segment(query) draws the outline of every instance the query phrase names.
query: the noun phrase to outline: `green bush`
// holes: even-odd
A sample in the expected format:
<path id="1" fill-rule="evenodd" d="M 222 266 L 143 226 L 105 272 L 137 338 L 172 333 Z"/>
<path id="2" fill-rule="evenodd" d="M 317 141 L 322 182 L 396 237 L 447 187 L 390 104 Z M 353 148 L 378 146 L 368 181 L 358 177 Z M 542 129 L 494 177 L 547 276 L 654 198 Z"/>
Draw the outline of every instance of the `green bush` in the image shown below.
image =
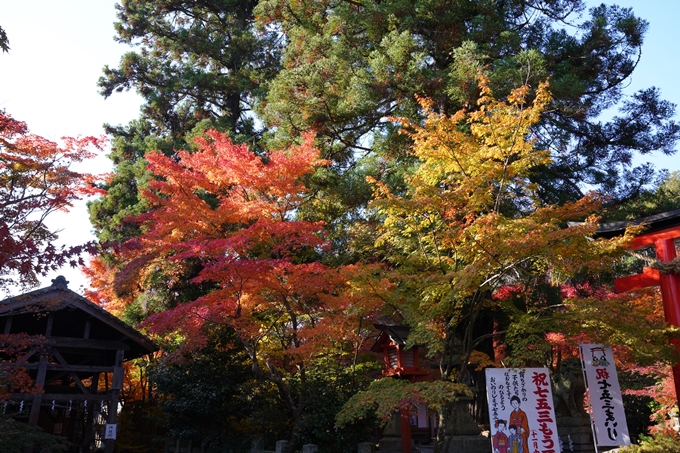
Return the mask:
<path id="1" fill-rule="evenodd" d="M 22 453 L 27 446 L 31 445 L 38 449 L 42 453 L 61 453 L 66 451 L 70 444 L 64 438 L 47 433 L 37 426 L 31 426 L 14 418 L 18 415 L 25 416 L 25 412 L 12 416 L 0 414 L 0 450 L 3 453 Z"/>
<path id="2" fill-rule="evenodd" d="M 659 434 L 654 437 L 648 436 L 640 436 L 640 444 L 628 447 L 625 447 L 620 450 L 621 453 L 680 453 L 680 435 L 677 433 L 665 433 L 663 434 Z"/>

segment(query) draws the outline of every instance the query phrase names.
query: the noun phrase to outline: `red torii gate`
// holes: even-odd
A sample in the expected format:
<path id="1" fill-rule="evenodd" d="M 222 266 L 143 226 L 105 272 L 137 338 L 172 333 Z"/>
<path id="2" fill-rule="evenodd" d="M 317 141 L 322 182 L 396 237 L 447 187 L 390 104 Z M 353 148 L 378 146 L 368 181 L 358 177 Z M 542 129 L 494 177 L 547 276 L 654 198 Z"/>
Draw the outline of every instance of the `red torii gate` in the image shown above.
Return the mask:
<path id="1" fill-rule="evenodd" d="M 629 247 L 633 251 L 653 246 L 658 260 L 663 263 L 669 263 L 677 257 L 675 240 L 680 238 L 680 209 L 671 211 L 631 221 L 617 222 L 601 225 L 596 234 L 601 237 L 612 237 L 622 234 L 627 226 L 641 224 L 646 226 L 644 232 L 633 239 Z M 614 280 L 614 291 L 617 293 L 654 286 L 660 286 L 666 321 L 673 326 L 680 327 L 680 274 L 672 272 L 662 272 L 650 267 L 644 267 L 642 273 Z M 673 374 L 677 399 L 680 395 L 680 364 L 676 364 L 673 368 Z M 680 340 L 674 340 L 670 342 L 680 351 Z"/>

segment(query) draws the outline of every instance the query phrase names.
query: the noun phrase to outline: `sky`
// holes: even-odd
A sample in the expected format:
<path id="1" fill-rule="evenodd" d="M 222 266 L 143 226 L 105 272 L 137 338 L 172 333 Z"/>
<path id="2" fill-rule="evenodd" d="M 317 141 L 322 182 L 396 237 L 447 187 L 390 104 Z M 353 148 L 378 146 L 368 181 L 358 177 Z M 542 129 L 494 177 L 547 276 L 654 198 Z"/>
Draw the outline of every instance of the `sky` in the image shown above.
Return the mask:
<path id="1" fill-rule="evenodd" d="M 115 1 L 103 0 L 31 0 L 19 1 L 1 0 L 0 5 L 0 25 L 6 30 L 10 43 L 10 52 L 0 54 L 0 107 L 17 119 L 27 122 L 31 132 L 56 141 L 63 136 L 103 135 L 103 123 L 125 124 L 138 116 L 140 100 L 134 93 L 116 93 L 106 100 L 98 93 L 97 82 L 105 65 L 115 67 L 128 47 L 114 41 Z M 680 106 L 680 85 L 677 81 L 679 69 L 680 28 L 677 23 L 680 12 L 680 2 L 669 0 L 621 0 L 604 2 L 632 8 L 636 14 L 649 22 L 642 58 L 627 88 L 629 93 L 652 86 L 660 87 L 663 98 Z M 75 245 L 93 238 L 84 201 L 79 203 L 68 213 L 52 217 L 51 224 L 61 230 L 60 240 L 69 245 Z M 87 282 L 77 269 L 65 268 L 41 280 L 44 287 L 58 275 L 63 275 L 71 282 L 69 287 L 81 293 Z M 661 169 L 680 170 L 680 155 L 674 156 L 652 156 L 648 159 Z M 110 171 L 111 165 L 103 155 L 85 168 L 95 173 Z M 590 7 L 602 2 L 588 2 Z"/>
<path id="2" fill-rule="evenodd" d="M 125 124 L 139 116 L 140 97 L 133 93 L 119 93 L 105 100 L 98 92 L 97 82 L 105 65 L 116 67 L 123 53 L 129 50 L 128 46 L 114 42 L 115 2 L 106 0 L 41 0 L 17 1 L 1 0 L 0 5 L 0 25 L 6 30 L 10 43 L 10 52 L 0 54 L 0 107 L 15 118 L 26 122 L 31 132 L 55 141 L 64 136 L 99 136 L 103 134 L 102 124 Z M 60 213 L 50 218 L 50 224 L 61 231 L 60 240 L 69 245 L 80 244 L 93 238 L 84 200 L 75 205 L 69 213 Z M 80 293 L 87 282 L 77 269 L 67 267 L 43 279 L 40 286 L 48 286 L 57 275 L 64 275 L 70 283 L 68 287 Z M 109 160 L 104 155 L 84 169 L 94 173 L 108 172 L 111 168 Z"/>

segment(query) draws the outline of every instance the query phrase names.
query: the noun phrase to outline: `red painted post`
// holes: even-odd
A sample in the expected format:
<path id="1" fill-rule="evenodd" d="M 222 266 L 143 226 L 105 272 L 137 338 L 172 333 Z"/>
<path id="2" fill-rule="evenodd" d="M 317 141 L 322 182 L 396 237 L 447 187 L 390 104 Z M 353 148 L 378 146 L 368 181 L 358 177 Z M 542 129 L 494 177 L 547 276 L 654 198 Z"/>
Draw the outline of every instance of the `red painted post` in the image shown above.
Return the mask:
<path id="1" fill-rule="evenodd" d="M 411 434 L 410 413 L 409 407 L 402 407 L 400 410 L 400 426 L 402 445 L 402 453 L 412 453 L 412 438 Z"/>
<path id="2" fill-rule="evenodd" d="M 680 327 L 680 275 L 673 273 L 660 273 L 660 284 L 664 308 L 665 318 L 669 324 Z M 671 262 L 676 256 L 675 243 L 674 239 L 662 239 L 654 242 L 657 258 L 663 262 Z M 673 366 L 673 372 L 676 394 L 676 400 L 680 395 L 680 364 Z M 672 343 L 680 352 L 680 340 L 673 340 Z"/>

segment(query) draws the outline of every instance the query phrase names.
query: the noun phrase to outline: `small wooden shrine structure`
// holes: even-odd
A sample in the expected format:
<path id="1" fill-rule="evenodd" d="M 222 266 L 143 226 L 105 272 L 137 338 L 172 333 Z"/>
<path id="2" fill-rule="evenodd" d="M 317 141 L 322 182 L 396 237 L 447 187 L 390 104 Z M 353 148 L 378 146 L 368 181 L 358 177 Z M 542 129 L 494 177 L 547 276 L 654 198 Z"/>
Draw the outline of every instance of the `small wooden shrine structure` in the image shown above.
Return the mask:
<path id="1" fill-rule="evenodd" d="M 638 250 L 653 246 L 656 256 L 656 262 L 654 266 L 644 267 L 642 273 L 636 275 L 615 279 L 614 284 L 614 292 L 622 292 L 654 286 L 660 286 L 666 321 L 671 325 L 680 327 L 680 261 L 677 254 L 676 241 L 680 240 L 680 209 L 628 221 L 601 224 L 596 233 L 599 237 L 612 237 L 622 235 L 627 227 L 633 225 L 641 225 L 646 228 L 630 242 L 630 250 Z M 680 364 L 676 364 L 673 368 L 676 393 L 676 400 L 680 395 Z M 673 344 L 680 352 L 680 341 L 675 340 Z"/>
<path id="2" fill-rule="evenodd" d="M 393 326 L 374 324 L 375 329 L 379 329 L 380 333 L 371 351 L 382 355 L 385 367 L 382 373 L 383 378 L 389 377 L 409 380 L 413 382 L 432 381 L 433 377 L 429 372 L 421 368 L 419 362 L 419 347 L 415 345 L 409 348 L 405 347 L 410 328 L 403 326 Z M 383 433 L 384 437 L 381 443 L 380 450 L 391 450 L 401 444 L 401 453 L 412 453 L 412 440 L 421 439 L 428 442 L 434 434 L 434 427 L 427 413 L 427 408 L 423 406 L 410 409 L 406 408 L 400 411 L 398 429 L 390 422 Z M 400 441 L 386 440 L 385 436 L 395 438 L 400 434 Z M 386 445 L 392 445 L 392 447 L 385 448 Z"/>
<path id="3" fill-rule="evenodd" d="M 11 393 L 9 399 L 0 405 L 0 409 L 7 413 L 29 411 L 28 424 L 40 426 L 46 432 L 64 436 L 75 445 L 75 452 L 89 452 L 95 444 L 107 453 L 112 453 L 115 436 L 120 393 L 123 383 L 123 362 L 149 354 L 157 349 L 151 341 L 120 320 L 80 295 L 68 289 L 66 279 L 61 276 L 53 280 L 51 286 L 0 301 L 0 332 L 12 338 L 22 338 L 27 346 L 16 356 L 0 355 L 0 368 L 22 370 L 42 392 L 32 393 Z"/>
<path id="4" fill-rule="evenodd" d="M 391 326 L 376 324 L 373 326 L 380 330 L 379 336 L 371 350 L 377 353 L 382 353 L 385 366 L 383 372 L 383 376 L 391 376 L 410 380 L 411 382 L 428 381 L 432 381 L 432 376 L 426 371 L 419 367 L 419 348 L 416 344 L 410 348 L 406 349 L 406 342 L 409 332 L 409 328 L 405 326 Z"/>

